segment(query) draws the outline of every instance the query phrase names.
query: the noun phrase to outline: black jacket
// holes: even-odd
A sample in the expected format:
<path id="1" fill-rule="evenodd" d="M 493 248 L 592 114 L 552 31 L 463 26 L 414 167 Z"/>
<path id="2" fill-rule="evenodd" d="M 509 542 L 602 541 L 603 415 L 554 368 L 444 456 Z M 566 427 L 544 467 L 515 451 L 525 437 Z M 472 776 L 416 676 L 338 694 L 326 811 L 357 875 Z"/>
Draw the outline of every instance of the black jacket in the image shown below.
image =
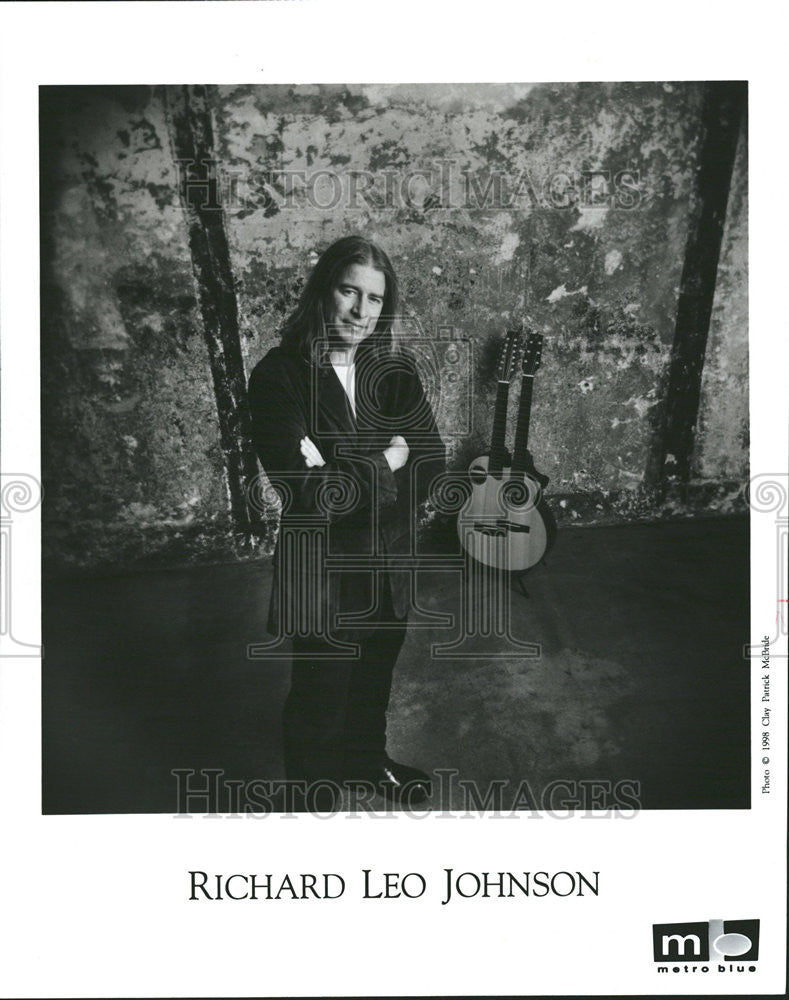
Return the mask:
<path id="1" fill-rule="evenodd" d="M 412 356 L 406 352 L 381 358 L 365 343 L 356 352 L 356 414 L 355 418 L 345 392 L 328 359 L 307 363 L 293 350 L 282 346 L 271 349 L 254 369 L 249 381 L 249 402 L 254 443 L 263 469 L 284 502 L 275 555 L 275 576 L 269 609 L 268 629 L 275 635 L 309 634 L 338 628 L 337 613 L 371 610 L 374 568 L 388 572 L 396 616 L 407 614 L 416 548 L 417 506 L 428 497 L 431 485 L 445 469 L 446 453 Z M 393 474 L 383 453 L 395 433 L 404 437 L 409 447 L 408 463 Z M 299 444 L 306 435 L 317 445 L 326 465 L 307 469 Z M 404 556 L 396 572 L 392 566 L 394 555 Z"/>

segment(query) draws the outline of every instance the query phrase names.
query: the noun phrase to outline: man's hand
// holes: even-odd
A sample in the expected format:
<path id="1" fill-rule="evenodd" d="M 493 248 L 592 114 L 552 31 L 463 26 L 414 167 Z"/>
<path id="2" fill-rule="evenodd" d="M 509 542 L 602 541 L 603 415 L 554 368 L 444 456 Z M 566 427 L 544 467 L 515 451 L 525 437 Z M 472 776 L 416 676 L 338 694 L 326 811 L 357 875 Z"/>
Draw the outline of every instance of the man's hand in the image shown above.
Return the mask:
<path id="1" fill-rule="evenodd" d="M 409 455 L 409 448 L 406 441 L 402 436 L 396 435 L 391 438 L 390 444 L 383 452 L 392 472 L 396 471 L 407 463 Z"/>
<path id="2" fill-rule="evenodd" d="M 300 442 L 300 449 L 305 461 L 307 468 L 324 466 L 325 462 L 320 452 L 315 444 L 306 435 Z"/>

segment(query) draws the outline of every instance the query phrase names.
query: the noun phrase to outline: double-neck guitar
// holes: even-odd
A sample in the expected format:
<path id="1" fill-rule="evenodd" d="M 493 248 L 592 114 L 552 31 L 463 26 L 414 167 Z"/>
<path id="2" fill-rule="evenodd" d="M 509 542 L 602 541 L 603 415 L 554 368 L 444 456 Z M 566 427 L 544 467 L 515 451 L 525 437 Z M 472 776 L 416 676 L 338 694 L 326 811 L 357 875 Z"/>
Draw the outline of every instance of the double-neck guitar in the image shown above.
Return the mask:
<path id="1" fill-rule="evenodd" d="M 528 445 L 534 377 L 540 366 L 543 341 L 542 335 L 530 332 L 524 345 L 520 331 L 508 331 L 502 350 L 497 375 L 497 391 L 489 453 L 476 458 L 469 467 L 471 495 L 458 517 L 458 533 L 462 545 L 477 562 L 509 572 L 521 572 L 538 564 L 552 544 L 556 533 L 555 520 L 542 495 L 549 479 L 536 470 Z M 522 373 L 521 393 L 511 464 L 505 442 L 510 385 L 520 366 Z"/>

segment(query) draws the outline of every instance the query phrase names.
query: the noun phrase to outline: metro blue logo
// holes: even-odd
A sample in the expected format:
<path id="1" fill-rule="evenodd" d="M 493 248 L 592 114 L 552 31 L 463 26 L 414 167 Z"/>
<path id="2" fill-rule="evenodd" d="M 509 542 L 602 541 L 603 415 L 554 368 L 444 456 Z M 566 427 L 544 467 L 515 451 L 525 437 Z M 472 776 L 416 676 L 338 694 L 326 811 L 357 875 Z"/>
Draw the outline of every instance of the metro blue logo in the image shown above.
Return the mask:
<path id="1" fill-rule="evenodd" d="M 716 920 L 653 925 L 653 953 L 655 962 L 679 961 L 692 962 L 754 961 L 758 959 L 759 945 L 759 920 Z"/>

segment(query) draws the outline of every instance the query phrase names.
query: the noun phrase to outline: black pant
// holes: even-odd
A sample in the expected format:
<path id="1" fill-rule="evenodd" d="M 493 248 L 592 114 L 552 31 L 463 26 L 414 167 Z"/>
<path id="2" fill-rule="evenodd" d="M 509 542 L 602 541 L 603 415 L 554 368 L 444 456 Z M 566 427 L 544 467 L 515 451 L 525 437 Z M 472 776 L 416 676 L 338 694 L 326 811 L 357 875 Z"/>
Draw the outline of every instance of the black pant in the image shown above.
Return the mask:
<path id="1" fill-rule="evenodd" d="M 385 756 L 386 718 L 394 666 L 405 638 L 407 619 L 396 619 L 387 575 L 383 573 L 383 588 L 374 620 L 395 623 L 352 632 L 337 630 L 334 638 L 358 641 L 361 648 L 358 659 L 315 658 L 314 653 L 331 651 L 331 646 L 324 638 L 294 638 L 291 688 L 284 708 L 283 723 L 286 774 L 289 779 L 313 781 L 324 779 L 339 781 L 363 776 L 370 767 L 382 762 Z"/>

